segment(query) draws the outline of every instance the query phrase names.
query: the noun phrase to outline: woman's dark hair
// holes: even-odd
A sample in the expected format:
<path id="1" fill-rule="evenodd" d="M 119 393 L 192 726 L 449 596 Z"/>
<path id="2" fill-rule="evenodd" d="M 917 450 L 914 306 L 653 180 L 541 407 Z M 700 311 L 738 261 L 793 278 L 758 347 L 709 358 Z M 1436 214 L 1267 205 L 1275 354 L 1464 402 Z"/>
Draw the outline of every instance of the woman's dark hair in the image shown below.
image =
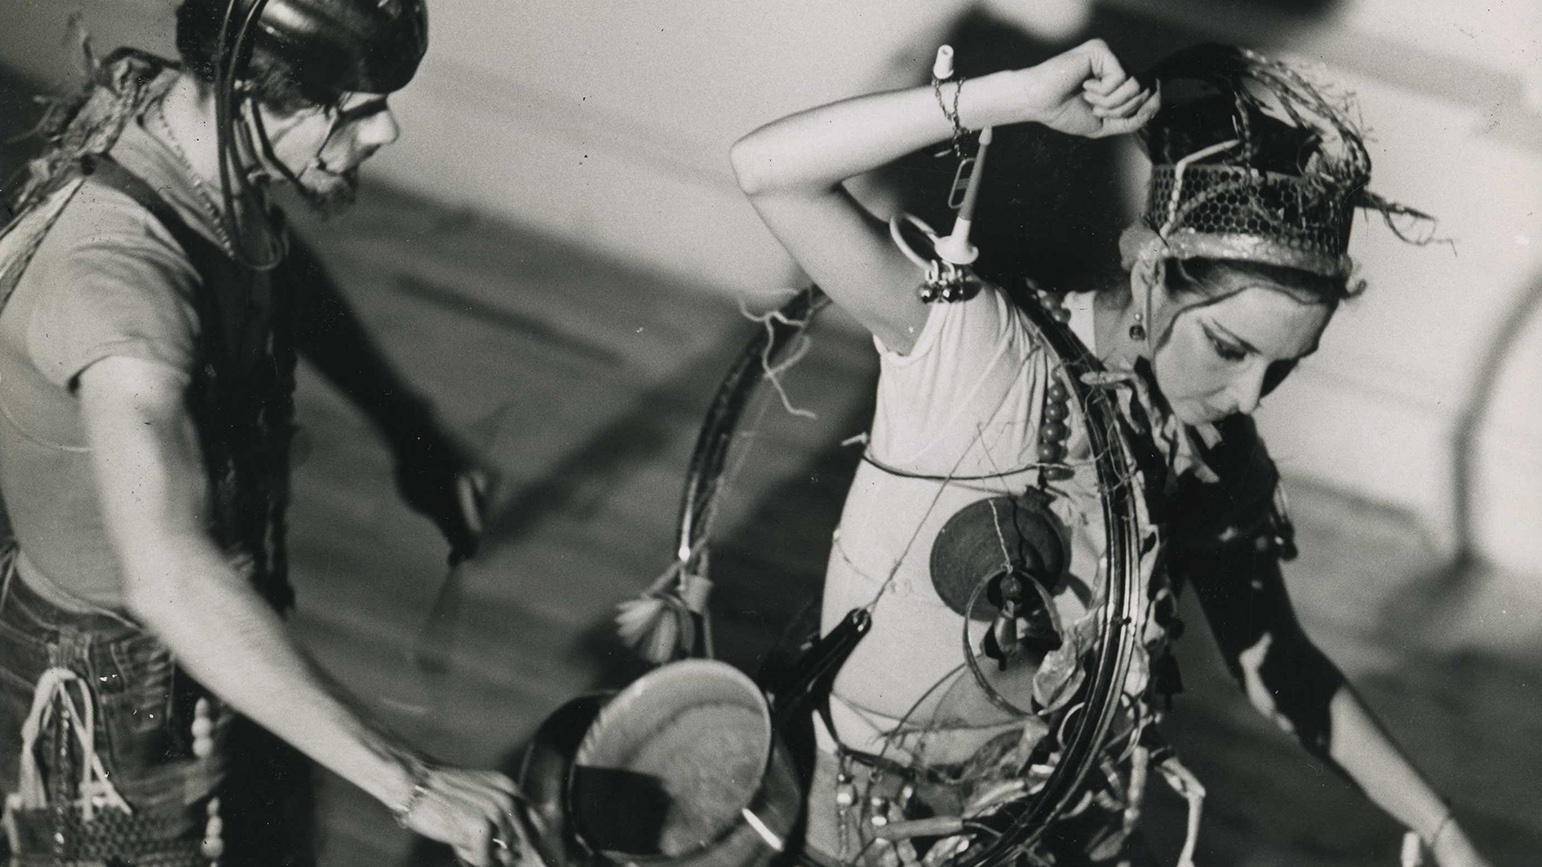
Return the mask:
<path id="1" fill-rule="evenodd" d="M 1351 286 L 1346 276 L 1325 276 L 1295 268 L 1243 260 L 1192 258 L 1187 260 L 1167 259 L 1163 270 L 1166 289 L 1173 296 L 1201 294 L 1210 295 L 1223 285 L 1262 285 L 1282 291 L 1302 302 L 1333 305 L 1356 294 L 1357 287 Z M 1223 273 L 1233 275 L 1233 279 L 1224 281 Z"/>

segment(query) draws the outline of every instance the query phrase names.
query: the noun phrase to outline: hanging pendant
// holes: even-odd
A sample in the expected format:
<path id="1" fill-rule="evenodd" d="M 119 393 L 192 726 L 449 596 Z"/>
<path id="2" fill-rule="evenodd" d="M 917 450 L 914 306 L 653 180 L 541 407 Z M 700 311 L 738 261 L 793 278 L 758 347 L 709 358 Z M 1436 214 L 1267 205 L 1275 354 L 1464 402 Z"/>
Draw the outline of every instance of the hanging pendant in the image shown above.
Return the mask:
<path id="1" fill-rule="evenodd" d="M 210 702 L 207 698 L 199 698 L 195 705 L 194 719 L 191 726 L 191 733 L 193 738 L 192 749 L 195 756 L 201 759 L 206 758 L 212 754 L 214 745 L 212 736 L 213 732 L 213 725 Z"/>
<path id="2" fill-rule="evenodd" d="M 211 867 L 217 867 L 218 860 L 223 854 L 225 848 L 223 838 L 223 821 L 220 815 L 220 800 L 217 796 L 210 799 L 206 807 L 206 824 L 203 838 L 200 845 L 200 853 L 211 862 Z"/>

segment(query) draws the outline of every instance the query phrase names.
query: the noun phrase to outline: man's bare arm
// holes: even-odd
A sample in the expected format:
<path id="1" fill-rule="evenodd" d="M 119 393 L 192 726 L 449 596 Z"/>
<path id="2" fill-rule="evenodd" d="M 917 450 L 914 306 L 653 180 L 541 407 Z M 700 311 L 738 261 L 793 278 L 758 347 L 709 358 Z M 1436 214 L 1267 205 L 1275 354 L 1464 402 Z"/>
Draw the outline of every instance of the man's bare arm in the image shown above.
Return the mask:
<path id="1" fill-rule="evenodd" d="M 124 571 L 125 597 L 131 613 L 170 648 L 184 668 L 228 704 L 385 804 L 407 804 L 416 783 L 401 751 L 372 729 L 327 690 L 288 635 L 281 620 L 227 562 L 208 533 L 208 490 L 194 424 L 185 406 L 183 380 L 168 367 L 135 359 L 112 357 L 89 366 L 78 380 L 81 408 L 108 535 Z M 496 773 L 443 770 L 432 774 L 410 820 L 416 831 L 453 844 L 467 861 L 490 864 L 489 836 L 500 828 L 509 835 L 512 783 Z"/>
<path id="2" fill-rule="evenodd" d="M 428 401 L 421 397 L 387 360 L 316 253 L 296 237 L 292 242 L 288 259 L 303 310 L 296 318 L 296 339 L 299 352 L 368 417 L 389 444 L 395 460 L 397 485 L 405 502 L 434 521 L 445 536 L 457 558 L 474 554 L 482 527 L 482 509 L 496 473 L 476 452 L 438 422 Z"/>

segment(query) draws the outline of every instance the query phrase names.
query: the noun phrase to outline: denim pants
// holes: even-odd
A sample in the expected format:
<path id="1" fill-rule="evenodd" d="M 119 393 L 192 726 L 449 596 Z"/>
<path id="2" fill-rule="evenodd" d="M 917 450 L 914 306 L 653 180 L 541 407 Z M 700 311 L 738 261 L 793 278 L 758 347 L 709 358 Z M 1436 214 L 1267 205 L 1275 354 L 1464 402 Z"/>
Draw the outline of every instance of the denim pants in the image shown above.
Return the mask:
<path id="1" fill-rule="evenodd" d="M 0 791 L 5 797 L 0 863 L 8 847 L 11 867 L 183 867 L 187 865 L 313 865 L 314 825 L 311 814 L 311 768 L 294 750 L 219 703 L 175 664 L 171 654 L 154 636 L 110 612 L 81 614 L 62 610 L 37 595 L 16 576 L 12 552 L 5 553 L 0 574 Z M 193 737 L 196 719 L 201 718 L 199 738 Z"/>

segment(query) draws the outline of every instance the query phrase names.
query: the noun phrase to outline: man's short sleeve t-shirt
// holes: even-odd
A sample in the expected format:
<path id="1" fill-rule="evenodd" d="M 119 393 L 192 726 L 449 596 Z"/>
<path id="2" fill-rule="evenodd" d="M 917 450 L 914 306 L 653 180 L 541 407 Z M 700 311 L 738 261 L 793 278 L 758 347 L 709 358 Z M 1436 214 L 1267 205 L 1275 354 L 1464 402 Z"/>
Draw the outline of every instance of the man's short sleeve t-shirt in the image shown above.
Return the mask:
<path id="1" fill-rule="evenodd" d="M 197 305 L 204 281 L 170 231 L 132 198 L 105 185 L 88 181 L 74 194 L 36 250 L 0 317 L 0 485 L 22 553 L 23 578 L 54 602 L 70 607 L 122 608 L 121 572 L 107 540 L 75 392 L 81 372 L 107 357 L 128 357 L 159 364 L 190 384 L 200 363 L 201 322 Z M 194 231 L 213 237 L 212 220 L 174 156 L 139 124 L 129 123 L 112 156 L 154 188 Z"/>

